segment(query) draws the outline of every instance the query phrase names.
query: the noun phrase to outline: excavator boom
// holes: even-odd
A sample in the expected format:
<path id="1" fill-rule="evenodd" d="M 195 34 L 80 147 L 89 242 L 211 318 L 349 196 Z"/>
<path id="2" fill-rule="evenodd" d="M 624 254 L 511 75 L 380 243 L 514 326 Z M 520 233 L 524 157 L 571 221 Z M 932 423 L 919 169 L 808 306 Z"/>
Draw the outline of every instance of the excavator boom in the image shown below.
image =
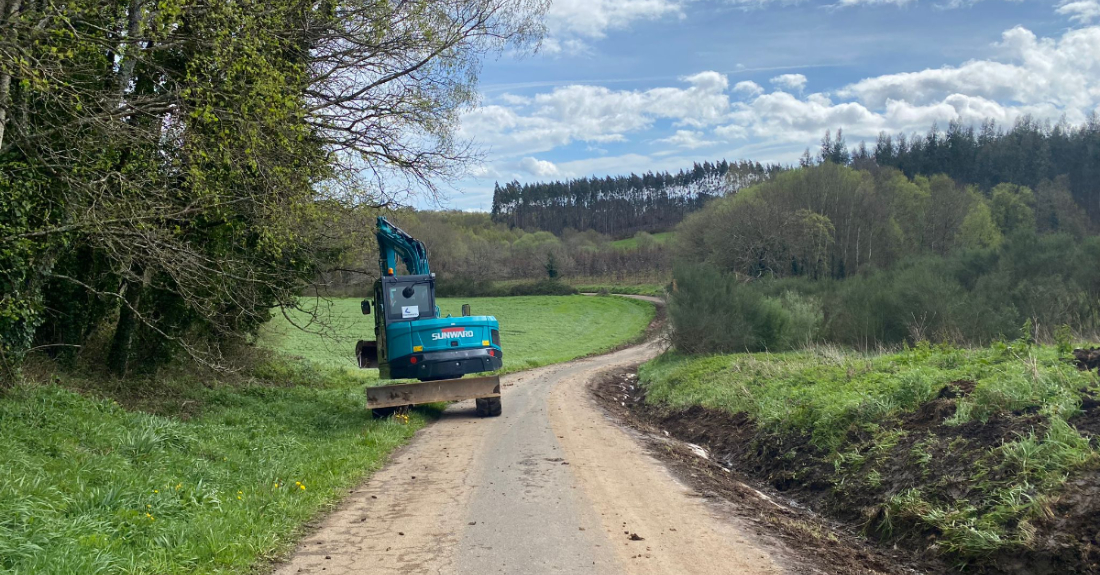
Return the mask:
<path id="1" fill-rule="evenodd" d="M 398 256 L 406 266 L 410 275 L 431 275 L 426 246 L 398 227 L 389 222 L 384 216 L 378 216 L 376 236 L 380 250 L 380 257 L 379 261 L 381 274 L 392 276 L 397 267 L 396 260 Z"/>

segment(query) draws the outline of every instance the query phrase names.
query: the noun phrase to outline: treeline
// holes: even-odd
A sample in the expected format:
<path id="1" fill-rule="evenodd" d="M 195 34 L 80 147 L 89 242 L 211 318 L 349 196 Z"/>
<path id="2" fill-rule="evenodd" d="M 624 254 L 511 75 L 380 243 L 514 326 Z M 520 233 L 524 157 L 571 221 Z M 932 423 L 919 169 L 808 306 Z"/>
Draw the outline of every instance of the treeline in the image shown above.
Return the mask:
<path id="1" fill-rule="evenodd" d="M 527 231 L 494 221 L 489 214 L 471 212 L 398 210 L 390 214 L 391 219 L 427 246 L 432 269 L 438 276 L 441 293 L 460 295 L 511 293 L 507 291 L 495 291 L 485 283 L 516 280 L 574 279 L 578 278 L 643 282 L 666 282 L 669 268 L 669 248 L 645 232 L 636 233 L 636 246 L 626 249 L 615 246 L 610 237 L 592 230 L 580 232 L 567 228 L 559 236 L 546 231 Z M 346 257 L 350 269 L 322 274 L 319 288 L 328 294 L 363 296 L 369 294 L 377 271 L 373 264 L 377 257 L 374 242 L 366 242 Z M 361 271 L 350 271 L 353 262 L 367 266 Z M 352 215 L 342 228 L 352 228 Z"/>
<path id="2" fill-rule="evenodd" d="M 1064 324 L 1080 332 L 1100 331 L 1100 238 L 1093 235 L 1081 208 L 1073 200 L 1063 177 L 1039 183 L 1035 190 L 1014 184 L 997 184 L 987 193 L 944 176 L 908 178 L 894 168 L 883 168 L 871 173 L 827 162 L 786 172 L 765 183 L 713 202 L 679 226 L 672 260 L 683 263 L 674 272 L 675 289 L 669 302 L 676 346 L 688 352 L 709 352 L 796 348 L 814 342 L 832 342 L 864 348 L 925 340 L 975 344 L 1017 335 L 1026 322 L 1033 335 L 1047 336 Z"/>
<path id="3" fill-rule="evenodd" d="M 371 191 L 406 181 L 406 190 L 430 190 L 435 176 L 449 176 L 465 156 L 453 136 L 459 112 L 473 103 L 479 58 L 488 51 L 521 49 L 540 36 L 544 2 L 503 0 L 381 4 L 372 0 L 196 2 L 79 1 L 60 3 L 0 1 L 0 385 L 14 378 L 27 351 L 40 350 L 62 358 L 93 357 L 119 375 L 138 367 L 149 370 L 185 352 L 197 361 L 216 365 L 226 344 L 246 342 L 271 315 L 272 306 L 291 306 L 319 272 L 337 266 L 354 238 L 331 226 L 348 207 L 385 204 L 393 198 Z"/>
<path id="4" fill-rule="evenodd" d="M 1072 199 L 1064 177 L 1042 182 L 1034 189 L 1013 184 L 999 184 L 986 193 L 976 186 L 962 185 L 945 175 L 909 178 L 894 168 L 880 168 L 871 173 L 829 163 L 783 172 L 768 181 L 731 196 L 715 200 L 706 209 L 687 218 L 677 231 L 677 261 L 702 261 L 723 270 L 754 278 L 798 276 L 842 279 L 868 269 L 885 269 L 908 257 L 927 254 L 944 255 L 966 249 L 995 248 L 1014 232 L 1061 233 L 1082 239 L 1091 229 L 1082 209 Z"/>
<path id="5" fill-rule="evenodd" d="M 779 166 L 742 161 L 732 164 L 722 160 L 716 163 L 696 163 L 691 170 L 682 170 L 675 174 L 667 172 L 648 172 L 642 175 L 595 177 L 543 183 L 524 184 L 514 181 L 502 186 L 496 183 L 491 214 L 493 220 L 518 228 L 544 230 L 560 236 L 566 229 L 592 230 L 615 237 L 628 237 L 639 231 L 665 231 L 678 223 L 688 214 L 701 208 L 709 199 L 722 196 L 765 179 L 770 175 L 781 170 Z"/>
<path id="6" fill-rule="evenodd" d="M 917 175 L 945 174 L 960 184 L 973 184 L 986 191 L 1001 183 L 1010 183 L 1037 189 L 1045 182 L 1061 178 L 1061 185 L 1083 209 L 1093 223 L 1100 223 L 1100 117 L 1094 113 L 1083 125 L 1072 125 L 1062 121 L 1054 126 L 1025 117 L 1007 130 L 990 120 L 982 123 L 977 129 L 953 121 L 944 132 L 934 125 L 927 134 L 910 136 L 881 134 L 872 150 L 863 145 L 849 154 L 854 167 L 864 168 L 870 159 L 878 166 L 896 167 L 911 177 Z M 845 160 L 843 155 L 823 154 L 838 164 Z"/>

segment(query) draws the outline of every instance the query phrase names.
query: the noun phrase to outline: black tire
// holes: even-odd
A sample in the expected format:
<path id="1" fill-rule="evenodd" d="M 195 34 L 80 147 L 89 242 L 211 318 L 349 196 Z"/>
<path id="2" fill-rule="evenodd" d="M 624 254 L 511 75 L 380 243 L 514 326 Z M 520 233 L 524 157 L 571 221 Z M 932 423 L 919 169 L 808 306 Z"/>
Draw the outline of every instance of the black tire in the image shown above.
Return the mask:
<path id="1" fill-rule="evenodd" d="M 500 397 L 494 397 L 492 398 L 479 398 L 475 400 L 477 416 L 481 417 L 494 417 L 502 415 L 502 405 Z"/>

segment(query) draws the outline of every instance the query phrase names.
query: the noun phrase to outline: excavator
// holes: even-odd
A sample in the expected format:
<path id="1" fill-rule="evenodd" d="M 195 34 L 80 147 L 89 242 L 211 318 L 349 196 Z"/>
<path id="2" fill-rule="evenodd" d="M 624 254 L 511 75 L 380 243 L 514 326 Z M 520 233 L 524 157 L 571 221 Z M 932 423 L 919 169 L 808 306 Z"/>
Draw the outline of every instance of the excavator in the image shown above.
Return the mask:
<path id="1" fill-rule="evenodd" d="M 417 383 L 403 383 L 367 388 L 367 407 L 378 414 L 390 409 L 419 404 L 474 399 L 478 416 L 486 417 L 499 416 L 502 411 L 499 376 L 462 378 L 466 375 L 496 371 L 502 367 L 502 352 L 498 320 L 492 316 L 471 316 L 469 304 L 463 305 L 461 317 L 441 316 L 435 297 L 435 274 L 430 271 L 427 246 L 379 215 L 376 232 L 380 253 L 380 278 L 374 282 L 374 299 L 361 301 L 361 312 L 368 316 L 374 309 L 375 341 L 358 341 L 355 352 L 360 368 L 377 368 L 381 379 L 416 379 Z M 408 275 L 396 275 L 398 259 L 404 264 Z"/>

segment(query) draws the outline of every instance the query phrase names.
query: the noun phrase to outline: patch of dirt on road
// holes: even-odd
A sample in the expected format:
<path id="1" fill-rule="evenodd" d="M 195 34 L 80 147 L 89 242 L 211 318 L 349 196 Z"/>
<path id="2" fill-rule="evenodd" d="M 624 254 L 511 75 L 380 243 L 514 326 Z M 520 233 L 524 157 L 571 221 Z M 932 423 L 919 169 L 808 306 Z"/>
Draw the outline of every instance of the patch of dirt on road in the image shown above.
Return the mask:
<path id="1" fill-rule="evenodd" d="M 956 412 L 956 400 L 974 391 L 973 381 L 958 381 L 946 384 L 937 396 L 914 412 L 884 423 L 874 432 L 852 428 L 839 454 L 823 453 L 805 436 L 772 433 L 758 428 L 749 417 L 695 406 L 681 410 L 647 404 L 635 370 L 617 370 L 595 381 L 594 392 L 608 411 L 653 439 L 655 453 L 667 460 L 700 489 L 736 502 L 758 522 L 776 529 L 793 549 L 826 572 L 841 573 L 873 572 L 892 573 L 908 572 L 1013 574 L 1100 573 L 1100 476 L 1090 472 L 1070 481 L 1050 506 L 1050 514 L 1036 522 L 1033 547 L 990 556 L 960 572 L 959 561 L 941 555 L 940 533 L 915 520 L 890 514 L 889 499 L 916 487 L 931 504 L 964 500 L 975 502 L 988 495 L 974 478 L 977 465 L 987 468 L 983 481 L 996 481 L 1016 472 L 993 458 L 995 448 L 1029 433 L 1045 434 L 1046 418 L 1032 412 L 1003 413 L 984 423 L 973 422 L 955 426 L 942 424 Z M 1093 442 L 1100 442 L 1100 400 L 1082 391 L 1082 414 L 1069 421 Z"/>

